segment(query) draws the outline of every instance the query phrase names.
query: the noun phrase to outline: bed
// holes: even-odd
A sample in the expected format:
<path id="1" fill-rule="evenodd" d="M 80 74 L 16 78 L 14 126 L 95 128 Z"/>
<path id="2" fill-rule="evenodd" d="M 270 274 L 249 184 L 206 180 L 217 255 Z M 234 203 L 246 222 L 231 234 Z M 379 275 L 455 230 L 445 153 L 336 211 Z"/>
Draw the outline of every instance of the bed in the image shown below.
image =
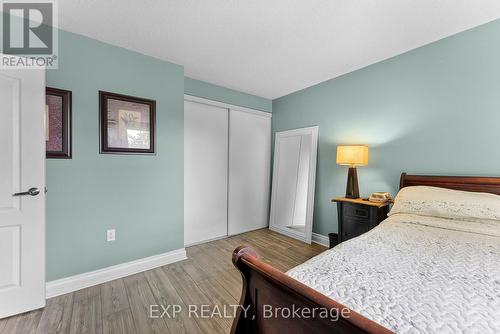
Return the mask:
<path id="1" fill-rule="evenodd" d="M 499 333 L 500 327 L 500 197 L 500 178 L 403 175 L 401 177 L 399 193 L 389 218 L 369 232 L 341 244 L 284 273 L 262 262 L 251 248 L 240 245 L 233 254 L 233 262 L 243 275 L 243 290 L 240 308 L 232 328 L 232 333 L 463 333 Z"/>

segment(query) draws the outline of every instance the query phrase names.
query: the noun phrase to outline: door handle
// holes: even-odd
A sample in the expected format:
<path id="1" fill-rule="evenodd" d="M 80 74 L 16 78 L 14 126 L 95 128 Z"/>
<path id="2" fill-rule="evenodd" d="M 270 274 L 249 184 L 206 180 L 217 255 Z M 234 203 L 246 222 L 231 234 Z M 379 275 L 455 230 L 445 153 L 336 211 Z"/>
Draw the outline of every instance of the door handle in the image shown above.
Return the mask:
<path id="1" fill-rule="evenodd" d="M 13 196 L 25 196 L 29 195 L 30 196 L 37 196 L 40 192 L 39 188 L 33 187 L 28 190 L 29 191 L 23 192 L 14 193 Z"/>

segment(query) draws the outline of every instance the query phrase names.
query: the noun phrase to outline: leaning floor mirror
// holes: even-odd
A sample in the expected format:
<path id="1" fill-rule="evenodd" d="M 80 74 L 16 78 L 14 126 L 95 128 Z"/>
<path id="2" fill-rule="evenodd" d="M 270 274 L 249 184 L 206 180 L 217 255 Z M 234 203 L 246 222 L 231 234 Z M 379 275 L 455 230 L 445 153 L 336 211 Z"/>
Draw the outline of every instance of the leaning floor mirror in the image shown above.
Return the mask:
<path id="1" fill-rule="evenodd" d="M 311 244 L 312 234 L 316 165 L 318 134 L 318 126 L 310 127 L 278 132 L 275 135 L 274 161 L 270 221 L 270 229 Z"/>

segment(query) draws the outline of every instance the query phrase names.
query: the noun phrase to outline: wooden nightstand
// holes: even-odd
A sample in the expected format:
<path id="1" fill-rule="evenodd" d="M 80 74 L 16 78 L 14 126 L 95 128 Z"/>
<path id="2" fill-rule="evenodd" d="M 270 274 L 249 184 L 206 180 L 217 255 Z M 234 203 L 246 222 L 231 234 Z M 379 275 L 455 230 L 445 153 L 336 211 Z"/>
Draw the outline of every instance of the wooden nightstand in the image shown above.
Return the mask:
<path id="1" fill-rule="evenodd" d="M 379 224 L 382 221 L 387 218 L 390 203 L 379 203 L 361 199 L 351 199 L 342 197 L 331 200 L 337 203 L 339 229 L 338 242 L 342 242 L 360 235 L 368 231 Z"/>

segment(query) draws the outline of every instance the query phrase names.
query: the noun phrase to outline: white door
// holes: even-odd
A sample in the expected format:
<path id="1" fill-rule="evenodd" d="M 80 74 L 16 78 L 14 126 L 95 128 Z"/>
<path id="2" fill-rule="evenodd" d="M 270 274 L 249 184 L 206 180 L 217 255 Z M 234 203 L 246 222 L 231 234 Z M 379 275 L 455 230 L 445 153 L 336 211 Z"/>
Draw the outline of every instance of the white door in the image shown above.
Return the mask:
<path id="1" fill-rule="evenodd" d="M 184 106 L 184 239 L 185 245 L 190 245 L 213 239 L 219 238 L 227 235 L 227 198 L 228 132 L 228 109 L 190 101 L 185 101 Z"/>
<path id="2" fill-rule="evenodd" d="M 0 72 L 0 245 L 0 318 L 39 308 L 45 306 L 45 135 L 44 131 L 45 89 L 45 70 L 1 70 Z M 31 195 L 13 196 L 14 193 L 25 192 L 32 188 Z"/>
<path id="3" fill-rule="evenodd" d="M 233 235 L 268 226 L 269 209 L 270 175 L 271 141 L 271 115 L 266 113 L 236 110 L 230 109 L 229 173 L 228 224 L 228 234 Z"/>

